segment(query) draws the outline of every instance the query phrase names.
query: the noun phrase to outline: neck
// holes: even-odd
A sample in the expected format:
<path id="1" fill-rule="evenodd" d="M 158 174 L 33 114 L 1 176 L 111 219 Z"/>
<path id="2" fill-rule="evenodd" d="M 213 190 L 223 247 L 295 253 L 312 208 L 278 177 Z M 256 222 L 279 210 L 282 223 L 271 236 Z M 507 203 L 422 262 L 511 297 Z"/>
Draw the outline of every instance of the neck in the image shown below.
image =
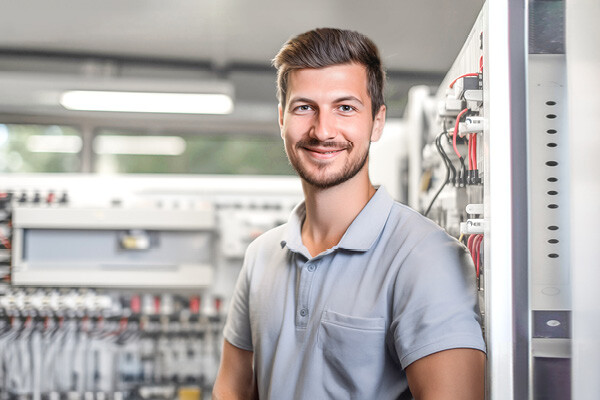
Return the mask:
<path id="1" fill-rule="evenodd" d="M 343 183 L 330 188 L 324 189 L 317 188 L 304 181 L 302 181 L 306 207 L 306 218 L 302 227 L 302 240 L 312 257 L 338 244 L 340 240 L 352 222 L 372 197 L 376 191 L 369 180 L 368 174 L 360 174 Z"/>

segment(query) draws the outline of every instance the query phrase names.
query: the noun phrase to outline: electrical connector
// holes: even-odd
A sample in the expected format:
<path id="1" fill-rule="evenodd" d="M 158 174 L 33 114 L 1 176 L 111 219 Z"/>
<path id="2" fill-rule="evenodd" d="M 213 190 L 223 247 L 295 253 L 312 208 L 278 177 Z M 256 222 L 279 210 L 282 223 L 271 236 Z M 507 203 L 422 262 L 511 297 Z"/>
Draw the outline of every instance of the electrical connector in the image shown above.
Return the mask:
<path id="1" fill-rule="evenodd" d="M 464 122 L 459 122 L 459 137 L 463 137 L 467 134 L 483 132 L 484 122 L 484 118 L 476 116 L 466 116 Z"/>
<path id="2" fill-rule="evenodd" d="M 447 95 L 444 101 L 440 101 L 438 108 L 438 113 L 439 117 L 443 118 L 456 117 L 461 110 L 464 109 L 464 101 L 460 99 L 455 98 L 453 91 L 450 90 L 451 93 Z"/>
<path id="3" fill-rule="evenodd" d="M 479 112 L 483 104 L 483 77 L 482 73 L 469 73 L 457 78 L 450 86 L 453 90 L 453 97 L 463 101 L 468 109 L 473 112 Z"/>
<path id="4" fill-rule="evenodd" d="M 483 106 L 483 92 L 482 88 L 477 90 L 469 90 L 464 92 L 464 98 L 466 102 L 466 106 L 473 112 L 480 112 Z"/>
<path id="5" fill-rule="evenodd" d="M 465 235 L 476 234 L 484 234 L 485 223 L 484 219 L 469 219 L 465 222 L 460 222 L 460 233 Z"/>
<path id="6" fill-rule="evenodd" d="M 467 171 L 467 184 L 470 185 L 477 185 L 481 183 L 481 179 L 479 176 L 479 171 L 476 169 L 472 170 Z"/>
<path id="7" fill-rule="evenodd" d="M 470 215 L 482 215 L 484 211 L 484 205 L 480 203 L 475 203 L 471 204 L 467 204 L 467 205 L 465 209 L 466 213 Z"/>
<path id="8" fill-rule="evenodd" d="M 465 92 L 470 91 L 477 90 L 481 89 L 480 78 L 481 80 L 481 74 L 478 76 L 465 76 L 457 81 L 454 85 L 455 97 L 459 99 L 464 99 Z"/>
<path id="9" fill-rule="evenodd" d="M 473 170 L 468 170 L 467 175 L 467 183 L 468 185 L 472 185 L 473 175 Z"/>
<path id="10" fill-rule="evenodd" d="M 472 185 L 478 185 L 482 183 L 481 178 L 480 178 L 478 169 L 471 170 L 472 173 L 471 182 Z"/>
<path id="11" fill-rule="evenodd" d="M 464 91 L 463 96 L 464 100 L 468 102 L 483 102 L 483 90 L 481 89 L 475 89 L 473 90 L 468 90 Z"/>

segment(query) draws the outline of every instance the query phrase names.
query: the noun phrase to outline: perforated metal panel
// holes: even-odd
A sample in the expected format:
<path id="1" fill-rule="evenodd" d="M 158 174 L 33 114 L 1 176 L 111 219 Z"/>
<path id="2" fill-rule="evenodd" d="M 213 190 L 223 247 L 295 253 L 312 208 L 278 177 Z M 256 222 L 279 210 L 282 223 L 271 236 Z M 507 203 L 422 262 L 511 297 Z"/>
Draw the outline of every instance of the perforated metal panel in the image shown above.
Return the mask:
<path id="1" fill-rule="evenodd" d="M 530 305 L 533 323 L 531 334 L 532 399 L 561 400 L 570 398 L 571 351 L 570 347 L 571 283 L 569 261 L 569 224 L 567 106 L 566 65 L 564 55 L 529 55 L 528 89 L 529 127 L 528 131 L 529 213 Z"/>
<path id="2" fill-rule="evenodd" d="M 531 310 L 570 310 L 570 274 L 567 260 L 569 259 L 568 248 L 569 227 L 568 220 L 568 157 L 565 55 L 529 55 L 529 163 L 530 253 L 531 275 Z"/>

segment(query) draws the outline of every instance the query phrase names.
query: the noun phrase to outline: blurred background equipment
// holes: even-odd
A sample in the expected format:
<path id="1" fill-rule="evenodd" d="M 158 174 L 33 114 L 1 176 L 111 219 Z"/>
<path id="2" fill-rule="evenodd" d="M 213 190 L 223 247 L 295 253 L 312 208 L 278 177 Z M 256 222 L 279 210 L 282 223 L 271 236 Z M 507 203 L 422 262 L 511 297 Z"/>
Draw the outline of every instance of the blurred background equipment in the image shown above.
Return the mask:
<path id="1" fill-rule="evenodd" d="M 116 176 L 40 174 L 36 175 L 2 175 L 0 193 L 2 244 L 2 282 L 0 286 L 0 393 L 3 397 L 48 398 L 172 398 L 183 396 L 199 398 L 210 393 L 220 360 L 221 334 L 228 301 L 240 268 L 246 246 L 261 233 L 284 222 L 302 196 L 298 179 L 281 177 L 190 177 Z"/>

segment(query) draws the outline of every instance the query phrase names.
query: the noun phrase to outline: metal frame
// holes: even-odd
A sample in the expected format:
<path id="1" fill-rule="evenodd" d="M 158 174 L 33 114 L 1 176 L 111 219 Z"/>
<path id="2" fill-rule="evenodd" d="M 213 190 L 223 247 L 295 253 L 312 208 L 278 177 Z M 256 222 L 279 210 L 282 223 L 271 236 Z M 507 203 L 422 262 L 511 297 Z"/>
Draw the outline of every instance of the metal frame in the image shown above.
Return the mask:
<path id="1" fill-rule="evenodd" d="M 526 133 L 527 127 L 526 58 L 526 23 L 527 1 L 491 0 L 484 5 L 484 89 L 484 111 L 488 124 L 484 132 L 485 186 L 484 213 L 488 222 L 485 232 L 486 238 L 484 249 L 487 256 L 485 262 L 486 333 L 488 349 L 488 361 L 486 394 L 489 400 L 528 399 L 530 378 L 529 359 L 529 339 L 530 335 L 528 286 L 527 239 L 527 154 Z"/>
<path id="2" fill-rule="evenodd" d="M 570 216 L 570 262 L 572 269 L 572 298 L 573 304 L 572 325 L 573 339 L 572 398 L 579 400 L 597 399 L 600 392 L 600 296 L 598 285 L 600 281 L 600 252 L 598 226 L 600 219 L 600 208 L 598 204 L 600 197 L 600 180 L 597 175 L 600 168 L 598 125 L 600 127 L 600 102 L 597 97 L 600 92 L 600 49 L 594 42 L 594 38 L 600 37 L 600 3 L 596 0 L 574 0 L 566 2 L 566 54 L 568 89 L 569 127 L 569 156 L 571 168 L 569 172 Z"/>
<path id="3" fill-rule="evenodd" d="M 570 377 L 571 337 L 570 326 L 571 304 L 571 287 L 568 240 L 570 236 L 568 218 L 569 203 L 568 188 L 568 144 L 565 54 L 529 54 L 528 59 L 529 123 L 528 146 L 529 248 L 531 311 L 532 326 L 530 367 L 532 374 L 531 390 L 532 398 L 567 398 L 571 381 Z M 558 377 L 547 383 L 547 377 L 551 374 Z"/>

